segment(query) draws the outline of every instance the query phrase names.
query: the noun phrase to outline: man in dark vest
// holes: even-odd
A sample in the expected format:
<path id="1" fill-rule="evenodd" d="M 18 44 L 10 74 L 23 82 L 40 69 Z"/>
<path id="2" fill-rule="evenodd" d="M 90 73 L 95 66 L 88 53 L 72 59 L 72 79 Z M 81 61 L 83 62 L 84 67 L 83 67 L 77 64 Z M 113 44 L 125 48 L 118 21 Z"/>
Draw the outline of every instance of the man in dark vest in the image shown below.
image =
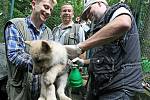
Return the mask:
<path id="1" fill-rule="evenodd" d="M 118 3 L 110 7 L 107 2 L 106 0 L 88 0 L 85 4 L 85 8 L 82 15 L 82 19 L 87 20 L 91 20 L 91 29 L 90 33 L 92 36 L 83 42 L 80 43 L 76 45 L 66 45 L 67 51 L 68 49 L 68 54 L 74 58 L 78 56 L 82 53 L 87 50 L 92 49 L 92 56 L 90 59 L 90 64 L 88 70 L 90 74 L 89 88 L 88 91 L 87 100 L 132 100 L 136 92 L 143 92 L 142 81 L 142 77 L 140 61 L 141 60 L 140 53 L 140 47 L 139 36 L 134 18 L 129 8 L 126 4 L 120 3 Z"/>
<path id="2" fill-rule="evenodd" d="M 57 3 L 56 0 L 32 0 L 32 11 L 31 16 L 29 16 L 25 18 L 15 18 L 10 20 L 6 23 L 4 31 L 4 35 L 6 47 L 6 53 L 8 65 L 8 77 L 7 86 L 8 100 L 37 100 L 39 96 L 40 92 L 40 76 L 32 73 L 33 64 L 32 63 L 32 59 L 28 52 L 29 48 L 25 43 L 24 41 L 29 40 L 29 41 L 41 39 L 45 39 L 48 40 L 53 38 L 51 30 L 47 27 L 44 23 L 48 18 L 52 11 L 55 4 Z"/>

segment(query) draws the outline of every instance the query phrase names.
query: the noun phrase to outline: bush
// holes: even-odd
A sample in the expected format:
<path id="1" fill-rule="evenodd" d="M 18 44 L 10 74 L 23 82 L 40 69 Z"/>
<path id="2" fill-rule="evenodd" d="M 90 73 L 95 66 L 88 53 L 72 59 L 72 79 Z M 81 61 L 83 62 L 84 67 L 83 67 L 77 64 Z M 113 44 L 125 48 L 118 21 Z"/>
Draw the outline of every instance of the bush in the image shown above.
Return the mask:
<path id="1" fill-rule="evenodd" d="M 150 60 L 144 57 L 142 59 L 142 64 L 141 62 L 142 68 L 142 69 L 145 73 L 150 72 Z"/>

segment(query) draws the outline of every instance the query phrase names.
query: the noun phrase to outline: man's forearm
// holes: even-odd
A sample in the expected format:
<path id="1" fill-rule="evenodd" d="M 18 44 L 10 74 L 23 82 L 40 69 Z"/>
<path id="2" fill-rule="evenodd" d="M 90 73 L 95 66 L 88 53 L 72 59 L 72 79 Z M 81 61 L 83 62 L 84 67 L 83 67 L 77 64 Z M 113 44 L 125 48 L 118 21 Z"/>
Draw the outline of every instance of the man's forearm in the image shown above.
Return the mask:
<path id="1" fill-rule="evenodd" d="M 83 42 L 79 43 L 78 46 L 82 49 L 86 51 L 87 50 L 94 47 L 105 44 L 109 43 L 121 37 L 126 32 L 130 29 L 131 25 L 131 20 L 129 16 L 127 14 L 126 16 L 124 15 L 121 16 L 115 19 L 111 22 L 109 23 L 101 29 L 98 31 L 92 36 L 88 39 Z"/>
<path id="2" fill-rule="evenodd" d="M 32 71 L 32 67 L 33 67 L 32 63 L 32 59 L 30 55 L 24 52 L 18 51 L 12 51 L 8 50 L 8 58 L 11 63 L 18 67 L 25 69 L 30 69 L 28 70 Z"/>

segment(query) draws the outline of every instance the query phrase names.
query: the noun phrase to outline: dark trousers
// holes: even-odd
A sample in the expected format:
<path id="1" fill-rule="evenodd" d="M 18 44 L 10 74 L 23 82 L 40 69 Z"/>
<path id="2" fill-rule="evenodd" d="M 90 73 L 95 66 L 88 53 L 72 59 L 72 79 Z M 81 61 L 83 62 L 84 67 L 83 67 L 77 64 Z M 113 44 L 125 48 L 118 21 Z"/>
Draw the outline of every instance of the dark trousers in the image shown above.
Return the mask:
<path id="1" fill-rule="evenodd" d="M 4 80 L 0 80 L 0 100 L 8 100 L 8 98 L 6 90 L 7 78 L 2 79 Z"/>
<path id="2" fill-rule="evenodd" d="M 86 100 L 133 100 L 133 98 L 137 92 L 141 93 L 143 92 L 142 79 L 141 67 L 139 66 L 124 66 L 126 67 L 122 67 L 121 71 L 114 77 L 113 78 L 112 80 L 102 85 L 102 83 L 100 86 L 99 82 L 100 80 L 97 81 L 95 78 L 96 81 L 95 82 L 92 74 L 91 79 L 91 81 L 89 82 L 87 98 Z M 99 91 L 97 92 L 96 92 L 95 91 Z M 94 94 L 94 92 L 96 93 Z"/>
<path id="3" fill-rule="evenodd" d="M 102 95 L 100 92 L 99 95 L 95 96 L 95 94 L 94 96 L 92 92 L 88 92 L 88 94 L 86 100 L 133 100 L 133 94 L 132 96 L 133 93 L 131 91 L 122 89 L 123 90 L 119 90 L 114 92 L 115 91 L 107 93 L 106 93 Z"/>

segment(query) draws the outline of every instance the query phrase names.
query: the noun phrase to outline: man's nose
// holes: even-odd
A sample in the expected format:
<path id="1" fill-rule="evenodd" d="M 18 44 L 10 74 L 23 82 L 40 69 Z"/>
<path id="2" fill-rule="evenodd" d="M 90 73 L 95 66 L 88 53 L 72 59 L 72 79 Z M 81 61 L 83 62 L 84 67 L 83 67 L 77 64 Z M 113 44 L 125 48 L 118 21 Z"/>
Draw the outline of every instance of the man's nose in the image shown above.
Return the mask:
<path id="1" fill-rule="evenodd" d="M 51 15 L 51 10 L 49 9 L 47 9 L 46 12 L 47 15 Z"/>

